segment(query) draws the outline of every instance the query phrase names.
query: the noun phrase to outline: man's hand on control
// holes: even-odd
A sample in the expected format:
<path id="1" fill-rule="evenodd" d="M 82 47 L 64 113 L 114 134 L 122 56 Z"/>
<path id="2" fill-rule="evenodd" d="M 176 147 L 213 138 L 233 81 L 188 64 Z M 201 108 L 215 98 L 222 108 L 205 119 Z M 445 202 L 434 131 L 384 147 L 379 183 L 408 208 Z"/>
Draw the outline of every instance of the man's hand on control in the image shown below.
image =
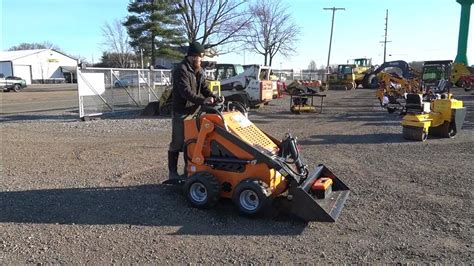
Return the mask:
<path id="1" fill-rule="evenodd" d="M 208 97 L 204 100 L 203 104 L 207 104 L 207 105 L 215 103 L 214 102 L 214 98 L 212 97 Z"/>

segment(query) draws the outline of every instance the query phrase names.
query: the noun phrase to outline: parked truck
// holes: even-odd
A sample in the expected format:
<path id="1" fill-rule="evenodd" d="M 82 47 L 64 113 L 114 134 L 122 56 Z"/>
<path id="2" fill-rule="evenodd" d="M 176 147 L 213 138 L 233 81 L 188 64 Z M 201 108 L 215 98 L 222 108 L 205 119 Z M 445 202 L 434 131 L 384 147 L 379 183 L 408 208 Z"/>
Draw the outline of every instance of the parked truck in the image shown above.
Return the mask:
<path id="1" fill-rule="evenodd" d="M 18 92 L 22 89 L 26 87 L 26 81 L 23 79 L 18 77 L 12 76 L 4 77 L 4 74 L 0 74 L 0 89 L 7 92 L 12 91 Z"/>

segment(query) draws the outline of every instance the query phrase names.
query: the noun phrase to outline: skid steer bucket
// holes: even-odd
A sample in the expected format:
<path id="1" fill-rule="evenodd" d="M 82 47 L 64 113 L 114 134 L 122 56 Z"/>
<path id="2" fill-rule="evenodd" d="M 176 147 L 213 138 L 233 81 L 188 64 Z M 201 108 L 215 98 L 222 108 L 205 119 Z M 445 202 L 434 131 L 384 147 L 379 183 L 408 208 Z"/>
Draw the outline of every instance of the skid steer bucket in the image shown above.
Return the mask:
<path id="1" fill-rule="evenodd" d="M 318 165 L 314 172 L 310 173 L 307 178 L 299 184 L 290 185 L 289 192 L 292 196 L 291 213 L 305 221 L 312 221 L 335 222 L 340 214 L 350 191 L 348 187 L 331 172 L 328 168 L 323 165 Z"/>

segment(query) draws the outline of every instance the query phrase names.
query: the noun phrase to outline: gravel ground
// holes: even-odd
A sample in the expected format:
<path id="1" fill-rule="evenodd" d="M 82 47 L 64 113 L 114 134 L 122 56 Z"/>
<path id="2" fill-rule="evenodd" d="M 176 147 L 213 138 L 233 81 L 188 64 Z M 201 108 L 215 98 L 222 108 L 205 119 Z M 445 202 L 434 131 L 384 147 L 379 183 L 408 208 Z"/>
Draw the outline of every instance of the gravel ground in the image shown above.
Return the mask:
<path id="1" fill-rule="evenodd" d="M 469 107 L 464 128 L 454 139 L 429 138 L 425 143 L 404 140 L 401 135 L 400 117 L 380 110 L 372 90 L 328 91 L 323 114 L 290 114 L 288 98 L 274 100 L 267 106 L 251 112 L 249 117 L 256 125 L 280 139 L 288 130 L 299 138 L 305 163 L 311 166 L 322 163 L 331 168 L 352 190 L 337 223 L 301 222 L 282 216 L 251 219 L 240 217 L 230 201 L 222 201 L 214 210 L 198 210 L 189 207 L 178 189 L 160 184 L 166 177 L 166 154 L 170 136 L 170 120 L 164 117 L 146 118 L 134 115 L 120 116 L 85 122 L 76 121 L 77 110 L 24 114 L 19 121 L 15 115 L 2 117 L 1 130 L 0 235 L 0 264 L 63 263 L 93 264 L 116 263 L 335 263 L 473 263 L 473 237 L 472 178 L 474 171 L 474 95 L 457 89 L 453 93 Z"/>

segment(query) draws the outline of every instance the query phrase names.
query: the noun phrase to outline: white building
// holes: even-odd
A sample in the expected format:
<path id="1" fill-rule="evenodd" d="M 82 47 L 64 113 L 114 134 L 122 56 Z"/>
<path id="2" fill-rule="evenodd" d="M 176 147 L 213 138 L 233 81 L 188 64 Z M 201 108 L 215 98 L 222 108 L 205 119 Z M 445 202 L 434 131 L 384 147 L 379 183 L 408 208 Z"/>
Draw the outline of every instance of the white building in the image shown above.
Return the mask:
<path id="1" fill-rule="evenodd" d="M 20 77 L 26 80 L 27 84 L 38 83 L 55 83 L 74 82 L 76 78 L 76 73 L 77 59 L 71 57 L 55 50 L 51 49 L 37 49 L 35 50 L 28 50 L 8 51 L 0 52 L 0 73 L 5 76 L 15 76 Z"/>

